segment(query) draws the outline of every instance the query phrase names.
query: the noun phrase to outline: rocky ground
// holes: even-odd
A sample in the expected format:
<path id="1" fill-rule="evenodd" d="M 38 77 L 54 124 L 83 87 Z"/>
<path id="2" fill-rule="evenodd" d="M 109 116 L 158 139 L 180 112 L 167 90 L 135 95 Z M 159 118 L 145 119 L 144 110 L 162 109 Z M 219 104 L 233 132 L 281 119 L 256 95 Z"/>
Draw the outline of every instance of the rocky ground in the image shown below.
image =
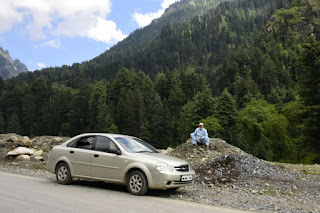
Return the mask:
<path id="1" fill-rule="evenodd" d="M 250 210 L 262 212 L 320 212 L 320 165 L 297 165 L 278 163 L 273 163 L 262 160 L 250 155 L 220 139 L 210 139 L 210 150 L 207 150 L 203 147 L 194 148 L 189 140 L 174 150 L 168 149 L 166 153 L 186 160 L 192 164 L 193 168 L 196 172 L 197 178 L 194 185 L 179 189 L 175 192 L 162 192 L 155 195 L 171 198 L 216 205 L 226 206 L 238 209 Z M 0 135 L 0 172 L 12 173 L 38 177 L 54 180 L 55 176 L 45 170 L 45 161 L 49 152 L 54 145 L 59 144 L 67 140 L 67 138 L 48 136 L 37 137 L 30 139 L 14 134 Z M 35 151 L 35 153 L 41 153 L 42 159 L 31 155 L 30 159 L 26 160 L 17 160 L 17 157 L 5 155 L 9 152 L 22 144 Z"/>

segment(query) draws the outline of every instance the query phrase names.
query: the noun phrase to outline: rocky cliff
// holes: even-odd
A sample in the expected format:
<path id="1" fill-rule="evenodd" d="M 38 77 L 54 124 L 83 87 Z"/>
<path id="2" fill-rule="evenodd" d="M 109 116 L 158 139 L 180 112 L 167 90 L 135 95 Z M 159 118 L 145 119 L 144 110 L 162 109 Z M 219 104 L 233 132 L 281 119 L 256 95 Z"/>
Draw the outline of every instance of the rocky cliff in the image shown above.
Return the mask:
<path id="1" fill-rule="evenodd" d="M 2 50 L 4 49 L 0 47 L 0 77 L 1 77 L 5 80 L 12 77 L 16 76 L 21 73 L 24 72 L 28 72 L 28 70 L 26 66 L 22 63 L 21 63 L 19 59 L 15 59 L 15 60 L 12 59 L 8 50 Z"/>

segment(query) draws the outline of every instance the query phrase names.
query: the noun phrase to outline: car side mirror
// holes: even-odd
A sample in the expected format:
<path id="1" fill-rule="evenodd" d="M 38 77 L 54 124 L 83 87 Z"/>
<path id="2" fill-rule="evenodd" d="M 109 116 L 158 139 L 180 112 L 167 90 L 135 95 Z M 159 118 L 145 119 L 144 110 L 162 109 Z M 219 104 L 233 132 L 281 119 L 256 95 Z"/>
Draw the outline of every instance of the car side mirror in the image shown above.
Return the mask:
<path id="1" fill-rule="evenodd" d="M 113 153 L 119 155 L 121 155 L 122 154 L 120 149 L 118 149 L 114 147 L 110 147 L 109 149 L 109 153 Z"/>

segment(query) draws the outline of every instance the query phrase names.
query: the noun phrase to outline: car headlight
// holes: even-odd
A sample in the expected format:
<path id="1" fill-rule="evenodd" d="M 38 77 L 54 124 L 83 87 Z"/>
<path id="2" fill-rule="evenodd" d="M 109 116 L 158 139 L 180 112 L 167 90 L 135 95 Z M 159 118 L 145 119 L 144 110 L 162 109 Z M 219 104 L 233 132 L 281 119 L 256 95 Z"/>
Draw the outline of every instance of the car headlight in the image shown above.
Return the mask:
<path id="1" fill-rule="evenodd" d="M 162 162 L 157 162 L 156 165 L 156 170 L 159 171 L 174 171 L 174 167 L 166 163 Z"/>

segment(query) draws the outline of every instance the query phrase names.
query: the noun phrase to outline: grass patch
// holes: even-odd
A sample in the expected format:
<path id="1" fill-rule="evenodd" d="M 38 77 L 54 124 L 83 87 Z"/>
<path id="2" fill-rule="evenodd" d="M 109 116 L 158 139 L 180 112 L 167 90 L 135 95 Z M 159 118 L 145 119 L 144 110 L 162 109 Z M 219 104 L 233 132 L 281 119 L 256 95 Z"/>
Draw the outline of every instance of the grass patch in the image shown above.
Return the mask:
<path id="1" fill-rule="evenodd" d="M 311 175 L 318 176 L 319 179 L 320 177 L 320 165 L 314 164 L 316 165 L 312 165 L 294 164 L 282 163 L 276 162 L 272 162 L 270 163 L 278 167 L 292 171 L 296 171 L 306 175 Z"/>

